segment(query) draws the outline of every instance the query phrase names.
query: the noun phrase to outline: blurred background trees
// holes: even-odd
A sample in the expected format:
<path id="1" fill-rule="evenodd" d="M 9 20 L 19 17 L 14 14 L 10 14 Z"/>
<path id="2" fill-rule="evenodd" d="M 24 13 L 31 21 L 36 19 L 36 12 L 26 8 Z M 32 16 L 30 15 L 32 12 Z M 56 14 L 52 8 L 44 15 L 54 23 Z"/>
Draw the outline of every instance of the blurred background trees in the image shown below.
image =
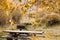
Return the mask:
<path id="1" fill-rule="evenodd" d="M 6 14 L 8 10 L 8 5 L 7 0 L 0 0 L 0 27 L 2 24 L 2 26 L 6 24 L 7 24 L 8 18 L 8 16 Z"/>
<path id="2" fill-rule="evenodd" d="M 32 22 L 33 25 L 38 26 L 40 27 L 42 25 L 43 22 L 45 22 L 44 25 L 46 25 L 47 22 L 48 22 L 48 20 L 50 20 L 53 19 L 54 14 L 57 17 L 58 20 L 60 17 L 59 15 L 60 15 L 60 8 L 59 7 L 60 7 L 60 0 L 38 0 L 36 1 L 36 0 L 0 0 L 0 14 L 1 14 L 0 20 L 1 19 L 1 21 L 5 21 L 8 24 L 10 19 L 12 23 L 13 22 L 15 24 L 15 23 L 20 23 L 21 20 L 23 20 L 23 23 L 25 20 L 27 18 L 28 24 L 29 22 Z M 25 18 L 23 19 L 23 18 Z M 51 16 L 52 16 L 52 17 Z M 28 18 L 27 17 L 28 17 Z M 21 19 L 20 19 L 21 18 Z M 44 20 L 44 21 L 43 20 Z M 6 21 L 7 21 L 7 22 Z M 4 24 L 5 24 L 5 23 Z"/>

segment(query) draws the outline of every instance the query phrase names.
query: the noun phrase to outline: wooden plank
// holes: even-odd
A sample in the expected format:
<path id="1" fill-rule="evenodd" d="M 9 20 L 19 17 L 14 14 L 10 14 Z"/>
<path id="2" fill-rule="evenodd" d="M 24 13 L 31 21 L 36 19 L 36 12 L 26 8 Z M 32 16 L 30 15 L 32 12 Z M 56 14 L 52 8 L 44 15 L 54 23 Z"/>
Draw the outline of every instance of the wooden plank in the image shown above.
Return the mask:
<path id="1" fill-rule="evenodd" d="M 4 32 L 13 33 L 32 33 L 41 34 L 45 32 L 43 31 L 26 31 L 14 30 L 4 30 Z"/>
<path id="2" fill-rule="evenodd" d="M 32 37 L 13 37 L 5 36 L 1 36 L 0 38 L 4 38 L 8 40 L 9 40 L 12 39 L 10 40 L 17 39 L 30 39 Z"/>
<path id="3" fill-rule="evenodd" d="M 12 38 L 14 37 L 6 36 L 1 36 L 1 38 Z"/>

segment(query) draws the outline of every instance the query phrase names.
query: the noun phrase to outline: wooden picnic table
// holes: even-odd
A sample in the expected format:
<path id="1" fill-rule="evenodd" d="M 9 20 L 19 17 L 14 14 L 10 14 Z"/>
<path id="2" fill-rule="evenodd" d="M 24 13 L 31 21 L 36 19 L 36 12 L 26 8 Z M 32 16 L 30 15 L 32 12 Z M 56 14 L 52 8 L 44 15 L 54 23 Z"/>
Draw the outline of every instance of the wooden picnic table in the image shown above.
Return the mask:
<path id="1" fill-rule="evenodd" d="M 15 40 L 18 40 L 18 36 L 21 38 L 22 35 L 24 35 L 24 34 L 28 36 L 28 34 L 34 34 L 35 35 L 35 34 L 43 34 L 44 33 L 44 31 L 26 31 L 26 30 L 4 30 L 4 32 L 6 32 L 10 34 L 7 37 L 4 37 L 7 38 L 7 40 L 13 40 L 15 38 Z M 23 38 L 24 39 L 24 38 L 28 38 L 29 39 L 28 37 L 25 37 Z M 23 34 L 21 35 L 21 34 Z M 18 33 L 18 34 L 17 34 Z"/>

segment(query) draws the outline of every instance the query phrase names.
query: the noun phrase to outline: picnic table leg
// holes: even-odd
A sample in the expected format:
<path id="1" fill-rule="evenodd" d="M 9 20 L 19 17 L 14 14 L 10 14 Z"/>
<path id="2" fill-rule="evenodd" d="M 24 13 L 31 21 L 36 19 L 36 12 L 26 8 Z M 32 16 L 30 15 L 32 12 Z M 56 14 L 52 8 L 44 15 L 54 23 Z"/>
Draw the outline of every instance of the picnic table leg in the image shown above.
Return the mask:
<path id="1" fill-rule="evenodd" d="M 10 33 L 11 37 L 12 37 L 16 38 L 13 40 L 19 40 L 15 37 L 18 37 L 17 33 Z"/>
<path id="2" fill-rule="evenodd" d="M 11 38 L 7 38 L 7 40 L 14 40 Z"/>

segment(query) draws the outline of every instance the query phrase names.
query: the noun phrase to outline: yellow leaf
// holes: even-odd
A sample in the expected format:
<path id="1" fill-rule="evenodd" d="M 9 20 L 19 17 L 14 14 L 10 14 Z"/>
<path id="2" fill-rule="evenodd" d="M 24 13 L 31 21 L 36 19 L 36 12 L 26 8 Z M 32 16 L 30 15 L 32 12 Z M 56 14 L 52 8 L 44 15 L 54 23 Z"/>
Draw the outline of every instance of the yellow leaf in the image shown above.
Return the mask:
<path id="1" fill-rule="evenodd" d="M 33 3 L 37 0 L 31 0 L 32 4 Z"/>
<path id="2" fill-rule="evenodd" d="M 25 10 L 21 9 L 23 10 L 20 10 L 20 13 L 25 13 Z"/>
<path id="3" fill-rule="evenodd" d="M 25 7 L 27 7 L 31 6 L 31 5 L 28 1 L 25 5 Z"/>

